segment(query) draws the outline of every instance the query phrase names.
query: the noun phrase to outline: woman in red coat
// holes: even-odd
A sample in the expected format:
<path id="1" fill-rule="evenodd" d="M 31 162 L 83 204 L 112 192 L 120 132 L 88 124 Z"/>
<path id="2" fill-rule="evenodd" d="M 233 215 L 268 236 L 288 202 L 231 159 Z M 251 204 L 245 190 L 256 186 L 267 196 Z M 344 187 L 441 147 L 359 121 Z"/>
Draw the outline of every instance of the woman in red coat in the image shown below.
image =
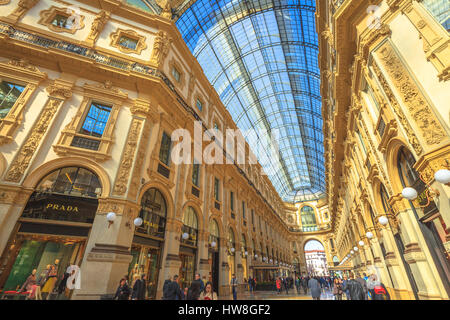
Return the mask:
<path id="1" fill-rule="evenodd" d="M 278 277 L 276 281 L 276 283 L 277 293 L 280 294 L 281 292 L 281 288 L 282 282 L 280 278 Z"/>

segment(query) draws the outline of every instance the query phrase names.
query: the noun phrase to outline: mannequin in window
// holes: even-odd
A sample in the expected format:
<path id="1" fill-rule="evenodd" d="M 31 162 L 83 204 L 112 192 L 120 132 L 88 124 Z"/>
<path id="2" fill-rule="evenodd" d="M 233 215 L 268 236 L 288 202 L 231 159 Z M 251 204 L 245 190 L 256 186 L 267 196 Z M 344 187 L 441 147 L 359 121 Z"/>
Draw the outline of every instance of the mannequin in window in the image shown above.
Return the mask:
<path id="1" fill-rule="evenodd" d="M 57 275 L 58 271 L 59 259 L 56 259 L 53 265 L 51 265 L 48 274 L 47 280 L 44 285 L 42 289 L 42 293 L 47 293 L 47 295 L 46 299 L 48 300 L 54 288 L 57 281 Z"/>
<path id="2" fill-rule="evenodd" d="M 18 291 L 19 292 L 31 292 L 31 290 L 32 286 L 36 284 L 36 269 L 33 269 L 31 274 L 27 278 L 26 280 L 22 286 Z"/>

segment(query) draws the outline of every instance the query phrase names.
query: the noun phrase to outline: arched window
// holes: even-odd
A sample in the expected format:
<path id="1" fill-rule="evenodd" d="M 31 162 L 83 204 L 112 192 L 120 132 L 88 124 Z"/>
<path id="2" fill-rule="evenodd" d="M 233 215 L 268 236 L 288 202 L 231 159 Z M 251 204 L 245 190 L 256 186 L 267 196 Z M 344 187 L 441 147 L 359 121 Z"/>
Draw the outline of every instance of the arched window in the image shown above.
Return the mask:
<path id="1" fill-rule="evenodd" d="M 197 215 L 195 211 L 192 207 L 189 206 L 185 211 L 183 218 L 182 237 L 182 243 L 190 245 L 195 246 L 197 245 L 198 227 L 198 220 Z M 183 236 L 184 234 L 188 234 L 188 238 L 186 240 Z"/>
<path id="2" fill-rule="evenodd" d="M 161 192 L 155 188 L 151 188 L 145 192 L 142 198 L 141 203 L 141 207 L 140 216 L 143 220 L 143 224 L 135 229 L 136 233 L 142 233 L 158 237 L 162 239 L 164 236 L 167 213 L 167 208 L 165 199 Z"/>
<path id="3" fill-rule="evenodd" d="M 63 167 L 52 172 L 43 178 L 40 181 L 36 188 L 36 192 L 43 193 L 62 194 L 72 196 L 92 198 L 96 198 L 102 193 L 102 188 L 99 180 L 96 174 L 84 168 L 78 167 Z"/>
<path id="4" fill-rule="evenodd" d="M 304 206 L 301 210 L 301 218 L 303 231 L 314 231 L 317 226 L 316 220 L 315 213 L 313 208 L 309 206 Z"/>
<path id="5" fill-rule="evenodd" d="M 219 243 L 219 239 L 220 235 L 219 228 L 217 223 L 216 220 L 212 219 L 209 226 L 209 243 L 215 242 L 216 243 L 216 247 L 214 248 L 218 248 Z"/>
<path id="6" fill-rule="evenodd" d="M 243 255 L 247 250 L 247 246 L 246 239 L 244 234 L 242 234 L 241 237 L 241 251 Z"/>
<path id="7" fill-rule="evenodd" d="M 42 178 L 31 195 L 22 213 L 22 218 L 68 221 L 86 223 L 93 223 L 98 205 L 97 197 L 102 194 L 102 188 L 99 180 L 96 174 L 84 168 L 78 167 L 65 167 L 53 171 Z"/>

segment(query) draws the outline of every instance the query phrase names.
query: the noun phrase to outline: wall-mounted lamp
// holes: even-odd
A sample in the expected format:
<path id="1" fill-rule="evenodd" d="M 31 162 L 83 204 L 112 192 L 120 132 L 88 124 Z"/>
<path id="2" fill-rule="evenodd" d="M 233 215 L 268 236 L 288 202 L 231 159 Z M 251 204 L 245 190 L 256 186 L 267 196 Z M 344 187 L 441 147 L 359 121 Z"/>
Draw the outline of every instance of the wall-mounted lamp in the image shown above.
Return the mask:
<path id="1" fill-rule="evenodd" d="M 183 240 L 187 240 L 189 238 L 189 234 L 185 232 L 185 233 L 182 234 L 182 238 Z"/>
<path id="2" fill-rule="evenodd" d="M 359 250 L 357 246 L 356 245 L 353 249 L 355 252 Z"/>
<path id="3" fill-rule="evenodd" d="M 216 247 L 217 243 L 214 241 L 211 242 L 211 247 L 214 248 Z"/>
<path id="4" fill-rule="evenodd" d="M 436 171 L 434 175 L 434 179 L 438 182 L 445 185 L 449 185 L 450 183 L 450 170 L 446 169 L 441 169 L 437 171 Z M 407 187 L 403 189 L 401 194 L 403 198 L 412 201 L 416 200 L 418 196 L 418 191 L 411 187 Z M 439 195 L 439 192 L 431 187 L 430 183 L 432 182 L 430 180 L 428 183 L 423 179 L 421 175 L 419 175 L 419 178 L 424 182 L 426 187 L 434 192 L 435 195 Z M 424 206 L 428 206 L 430 199 L 428 199 L 428 203 L 425 205 L 421 205 Z M 427 199 L 428 197 L 428 191 L 427 193 Z M 448 167 L 448 163 L 447 161 L 447 165 Z"/>
<path id="5" fill-rule="evenodd" d="M 112 224 L 113 224 L 115 220 L 117 215 L 113 212 L 109 212 L 106 216 L 106 218 L 109 224 L 108 227 L 109 229 Z"/>
<path id="6" fill-rule="evenodd" d="M 235 252 L 235 248 L 233 247 L 229 250 L 233 253 Z"/>
<path id="7" fill-rule="evenodd" d="M 361 240 L 358 242 L 359 246 L 363 247 L 365 245 L 364 241 Z"/>
<path id="8" fill-rule="evenodd" d="M 366 236 L 369 240 L 373 238 L 373 233 L 369 231 L 369 232 L 366 233 Z"/>
<path id="9" fill-rule="evenodd" d="M 378 220 L 379 223 L 384 226 L 388 224 L 389 222 L 388 218 L 385 216 L 381 216 Z"/>

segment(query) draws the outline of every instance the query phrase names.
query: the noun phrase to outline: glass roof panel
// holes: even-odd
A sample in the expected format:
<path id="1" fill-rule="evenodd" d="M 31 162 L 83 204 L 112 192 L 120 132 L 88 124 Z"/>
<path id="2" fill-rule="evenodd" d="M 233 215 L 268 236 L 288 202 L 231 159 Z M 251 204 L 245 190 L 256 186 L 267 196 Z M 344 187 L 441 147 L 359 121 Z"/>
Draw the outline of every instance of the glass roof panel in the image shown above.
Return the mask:
<path id="1" fill-rule="evenodd" d="M 318 65 L 318 41 L 315 29 L 315 0 L 199 0 L 186 1 L 180 11 L 176 24 L 189 48 L 197 59 L 236 123 L 241 130 L 254 129 L 256 134 L 246 140 L 284 201 L 293 202 L 309 200 L 323 196 L 325 189 L 322 122 L 320 88 L 320 73 Z M 260 141 L 269 141 L 271 136 L 275 136 L 277 151 L 259 147 Z"/>

